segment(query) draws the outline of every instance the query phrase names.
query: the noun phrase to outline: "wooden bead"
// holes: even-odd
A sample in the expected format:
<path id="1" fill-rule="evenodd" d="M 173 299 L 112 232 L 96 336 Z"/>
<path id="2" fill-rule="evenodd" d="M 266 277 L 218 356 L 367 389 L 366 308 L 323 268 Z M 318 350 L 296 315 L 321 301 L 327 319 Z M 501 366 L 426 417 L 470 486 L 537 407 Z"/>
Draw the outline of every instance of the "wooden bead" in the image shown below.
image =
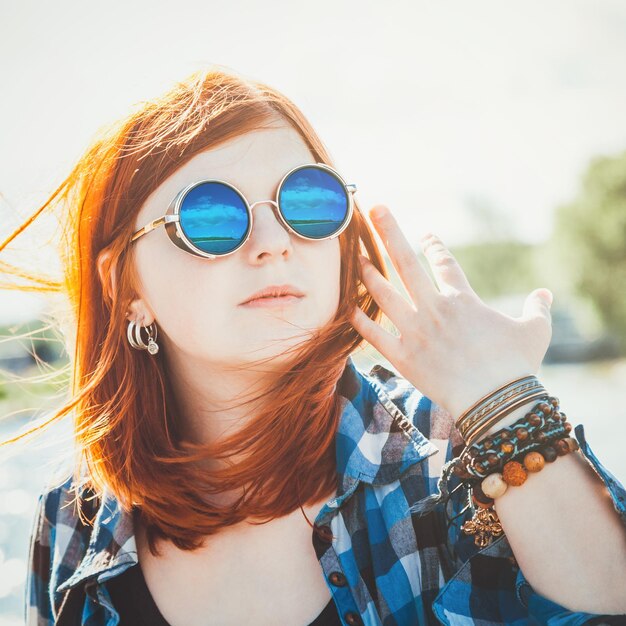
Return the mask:
<path id="1" fill-rule="evenodd" d="M 530 472 L 538 472 L 542 470 L 545 464 L 545 459 L 540 453 L 536 451 L 532 451 L 525 455 L 523 460 L 523 464 L 526 470 Z"/>
<path id="2" fill-rule="evenodd" d="M 481 508 L 488 509 L 486 508 L 491 508 L 494 503 L 494 499 L 488 499 L 490 500 L 484 502 L 477 498 L 475 494 L 472 494 L 472 499 L 475 505 L 476 505 Z"/>
<path id="3" fill-rule="evenodd" d="M 514 445 L 512 443 L 508 442 L 503 442 L 500 446 L 501 451 L 505 453 L 506 454 L 510 454 L 512 453 L 514 449 Z"/>
<path id="4" fill-rule="evenodd" d="M 572 428 L 572 427 L 571 423 L 567 422 L 564 423 L 564 427 L 567 433 L 571 432 Z"/>
<path id="5" fill-rule="evenodd" d="M 481 486 L 481 482 L 472 482 L 472 491 L 476 498 L 482 502 L 486 502 L 490 500 L 490 496 L 484 493 Z"/>
<path id="6" fill-rule="evenodd" d="M 484 478 L 481 483 L 481 488 L 487 497 L 496 498 L 504 494 L 508 488 L 508 484 L 504 481 L 501 473 L 495 472 Z"/>
<path id="7" fill-rule="evenodd" d="M 526 480 L 527 474 L 522 464 L 516 461 L 509 461 L 504 466 L 502 474 L 504 481 L 508 484 L 514 486 L 521 486 Z"/>
<path id="8" fill-rule="evenodd" d="M 506 430 L 502 430 L 500 434 L 500 440 L 502 441 L 510 439 L 511 434 L 510 431 Z"/>
<path id="9" fill-rule="evenodd" d="M 529 434 L 527 429 L 522 427 L 516 429 L 515 434 L 518 440 L 523 441 L 527 439 L 528 439 Z"/>
<path id="10" fill-rule="evenodd" d="M 557 441 L 553 442 L 552 446 L 553 446 L 558 456 L 563 456 L 569 453 L 570 451 L 569 445 L 567 443 L 564 439 L 558 439 Z"/>
<path id="11" fill-rule="evenodd" d="M 546 402 L 542 402 L 535 408 L 541 411 L 544 415 L 548 414 L 551 411 L 552 407 Z"/>
<path id="12" fill-rule="evenodd" d="M 534 426 L 539 425 L 541 422 L 541 418 L 535 413 L 531 413 L 528 418 L 529 424 L 533 425 Z"/>
<path id="13" fill-rule="evenodd" d="M 570 451 L 573 452 L 579 449 L 579 445 L 577 440 L 571 437 L 567 437 L 565 441 L 567 442 L 570 448 Z"/>
<path id="14" fill-rule="evenodd" d="M 486 459 L 490 467 L 494 467 L 498 465 L 499 463 L 499 459 L 498 455 L 494 454 L 488 454 Z"/>
<path id="15" fill-rule="evenodd" d="M 546 462 L 551 463 L 555 461 L 558 455 L 555 449 L 550 445 L 546 446 L 542 446 L 539 450 L 543 457 Z"/>
<path id="16" fill-rule="evenodd" d="M 480 472 L 483 470 L 483 466 L 482 457 L 478 457 L 472 461 L 472 467 L 475 471 Z"/>

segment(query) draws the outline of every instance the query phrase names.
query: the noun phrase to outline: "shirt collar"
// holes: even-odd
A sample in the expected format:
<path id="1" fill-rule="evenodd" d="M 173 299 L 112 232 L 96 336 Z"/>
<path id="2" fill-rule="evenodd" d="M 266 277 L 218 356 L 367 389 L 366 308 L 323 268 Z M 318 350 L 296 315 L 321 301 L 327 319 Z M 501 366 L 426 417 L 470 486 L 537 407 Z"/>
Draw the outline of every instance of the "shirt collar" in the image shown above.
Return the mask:
<path id="1" fill-rule="evenodd" d="M 350 356 L 337 387 L 342 398 L 343 408 L 336 436 L 336 455 L 338 479 L 344 483 L 346 477 L 355 479 L 374 485 L 385 484 L 396 480 L 410 466 L 440 451 L 426 436 L 430 434 L 430 400 L 421 394 L 406 380 L 380 365 L 376 365 L 368 375 L 359 372 Z M 428 431 L 425 435 L 414 424 L 414 420 L 427 427 Z"/>
<path id="2" fill-rule="evenodd" d="M 378 486 L 394 481 L 411 466 L 437 453 L 439 449 L 414 425 L 414 420 L 430 428 L 430 413 L 431 401 L 420 393 L 402 377 L 379 365 L 374 366 L 369 374 L 364 374 L 356 368 L 351 356 L 337 386 L 343 405 L 336 436 L 337 496 L 334 503 L 337 509 L 343 495 L 353 493 L 358 481 Z M 96 575 L 100 582 L 112 577 L 126 564 L 138 562 L 132 513 L 123 511 L 114 495 L 105 487 L 96 516 L 86 552 L 72 576 L 59 585 L 55 591 L 62 592 Z M 326 514 L 331 511 L 325 507 L 322 511 Z M 406 413 L 415 417 L 409 420 Z"/>

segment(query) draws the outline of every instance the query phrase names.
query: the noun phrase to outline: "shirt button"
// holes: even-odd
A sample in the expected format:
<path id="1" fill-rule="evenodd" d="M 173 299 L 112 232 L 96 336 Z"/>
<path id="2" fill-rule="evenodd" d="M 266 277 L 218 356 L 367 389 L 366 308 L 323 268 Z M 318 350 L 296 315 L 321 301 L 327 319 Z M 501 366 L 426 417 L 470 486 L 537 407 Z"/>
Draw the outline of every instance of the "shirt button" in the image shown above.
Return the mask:
<path id="1" fill-rule="evenodd" d="M 334 571 L 329 575 L 329 579 L 332 584 L 336 586 L 342 587 L 346 585 L 347 581 L 345 576 L 342 572 Z"/>
<path id="2" fill-rule="evenodd" d="M 359 614 L 353 612 L 349 612 L 344 615 L 345 621 L 351 626 L 364 626 Z"/>
<path id="3" fill-rule="evenodd" d="M 332 543 L 333 534 L 331 529 L 329 525 L 323 525 L 317 527 L 319 532 L 318 535 L 323 541 L 328 543 Z"/>

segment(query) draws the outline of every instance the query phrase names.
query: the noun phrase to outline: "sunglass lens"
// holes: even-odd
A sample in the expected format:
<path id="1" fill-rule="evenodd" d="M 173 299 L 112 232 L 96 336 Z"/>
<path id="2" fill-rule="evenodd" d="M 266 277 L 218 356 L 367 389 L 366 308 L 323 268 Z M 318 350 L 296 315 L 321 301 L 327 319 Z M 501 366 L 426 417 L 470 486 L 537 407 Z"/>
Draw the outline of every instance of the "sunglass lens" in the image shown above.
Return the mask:
<path id="1" fill-rule="evenodd" d="M 197 248 L 207 253 L 216 255 L 225 254 L 231 252 L 240 246 L 248 231 L 250 224 L 245 202 L 235 190 L 223 184 L 214 182 L 206 182 L 197 185 L 187 192 L 181 204 L 179 211 L 180 226 L 188 240 Z"/>
<path id="2" fill-rule="evenodd" d="M 306 166 L 293 172 L 284 180 L 279 193 L 278 203 L 285 219 L 294 230 L 303 236 L 314 239 L 318 239 L 327 237 L 338 231 L 345 222 L 349 213 L 349 198 L 345 187 L 339 179 L 330 172 L 320 167 L 312 166 Z"/>

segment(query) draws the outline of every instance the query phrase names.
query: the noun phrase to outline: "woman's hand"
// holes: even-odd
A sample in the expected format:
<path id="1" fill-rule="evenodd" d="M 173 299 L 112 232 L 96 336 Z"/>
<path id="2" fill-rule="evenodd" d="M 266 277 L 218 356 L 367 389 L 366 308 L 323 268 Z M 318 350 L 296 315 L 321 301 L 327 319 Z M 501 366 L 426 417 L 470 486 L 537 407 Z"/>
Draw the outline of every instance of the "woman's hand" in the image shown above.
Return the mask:
<path id="1" fill-rule="evenodd" d="M 362 282 L 401 335 L 395 336 L 370 319 L 360 308 L 356 307 L 351 321 L 356 330 L 392 364 L 398 372 L 426 396 L 453 415 L 455 420 L 481 398 L 504 384 L 522 376 L 536 375 L 549 345 L 552 333 L 550 306 L 552 295 L 547 289 L 538 289 L 529 294 L 524 304 L 522 317 L 514 318 L 497 311 L 485 304 L 473 290 L 458 262 L 437 237 L 430 232 L 419 241 L 436 281 L 435 285 L 421 264 L 390 211 L 378 204 L 369 214 L 410 297 L 408 302 L 368 259 L 362 266 Z M 384 214 L 377 218 L 375 209 L 384 209 Z"/>

